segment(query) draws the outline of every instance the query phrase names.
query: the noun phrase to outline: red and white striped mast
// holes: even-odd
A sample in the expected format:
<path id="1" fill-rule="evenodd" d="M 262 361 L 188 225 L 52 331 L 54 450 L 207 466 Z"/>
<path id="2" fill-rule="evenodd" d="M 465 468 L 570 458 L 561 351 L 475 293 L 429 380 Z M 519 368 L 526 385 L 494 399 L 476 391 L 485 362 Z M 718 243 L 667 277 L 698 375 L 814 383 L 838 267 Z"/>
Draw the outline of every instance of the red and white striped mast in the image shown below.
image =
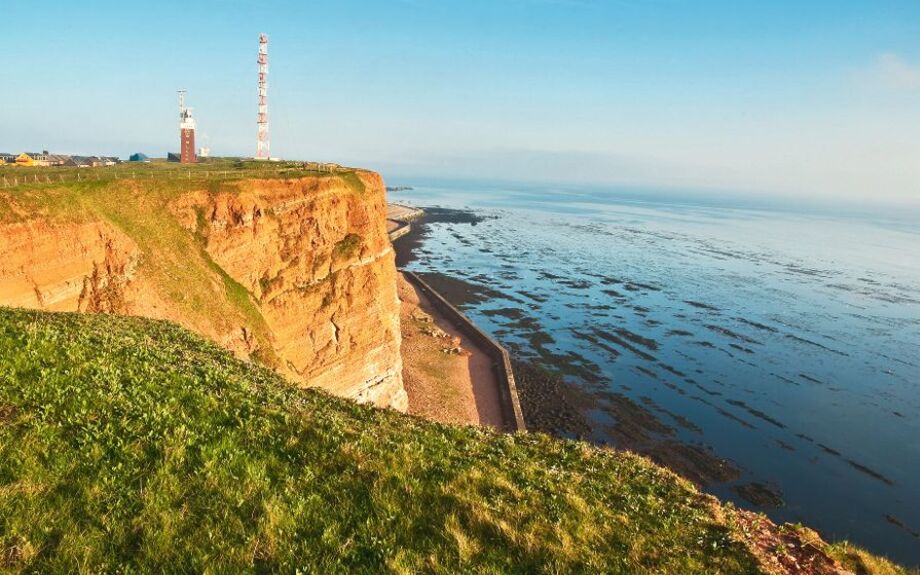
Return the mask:
<path id="1" fill-rule="evenodd" d="M 266 160 L 270 159 L 270 150 L 268 116 L 268 35 L 261 32 L 259 40 L 258 62 L 259 68 L 258 95 L 259 99 L 258 104 L 258 134 L 256 159 L 261 159 Z"/>

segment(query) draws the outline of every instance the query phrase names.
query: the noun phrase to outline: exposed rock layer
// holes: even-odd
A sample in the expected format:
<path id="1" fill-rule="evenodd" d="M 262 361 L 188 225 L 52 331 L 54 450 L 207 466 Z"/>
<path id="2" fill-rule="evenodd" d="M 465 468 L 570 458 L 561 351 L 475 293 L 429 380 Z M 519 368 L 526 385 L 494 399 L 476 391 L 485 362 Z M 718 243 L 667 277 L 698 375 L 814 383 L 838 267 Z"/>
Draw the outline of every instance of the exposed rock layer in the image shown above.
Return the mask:
<path id="1" fill-rule="evenodd" d="M 198 246 L 202 254 L 188 254 L 188 265 L 200 267 L 208 297 L 226 300 L 240 285 L 243 302 L 225 302 L 224 309 L 246 309 L 218 318 L 196 318 L 176 286 L 167 286 L 169 273 L 155 273 L 151 258 L 178 257 L 182 254 L 145 253 L 143 240 L 134 241 L 131 222 L 116 224 L 97 214 L 78 222 L 41 216 L 0 226 L 0 304 L 50 310 L 131 314 L 173 320 L 214 339 L 241 356 L 259 355 L 294 380 L 362 401 L 403 410 L 408 406 L 401 373 L 399 318 L 394 255 L 386 233 L 384 184 L 377 174 L 358 171 L 348 179 L 335 177 L 242 181 L 174 195 L 162 206 L 175 227 L 193 238 L 187 245 Z M 149 201 L 143 190 L 133 190 L 137 202 Z"/>
<path id="2" fill-rule="evenodd" d="M 117 313 L 127 311 L 127 303 L 123 301 L 124 284 L 133 281 L 139 252 L 131 240 L 103 222 L 60 224 L 43 220 L 32 220 L 24 222 L 4 225 L 0 234 L 0 301 L 3 305 L 61 311 L 108 311 Z M 115 291 L 120 295 L 117 309 L 112 301 Z"/>

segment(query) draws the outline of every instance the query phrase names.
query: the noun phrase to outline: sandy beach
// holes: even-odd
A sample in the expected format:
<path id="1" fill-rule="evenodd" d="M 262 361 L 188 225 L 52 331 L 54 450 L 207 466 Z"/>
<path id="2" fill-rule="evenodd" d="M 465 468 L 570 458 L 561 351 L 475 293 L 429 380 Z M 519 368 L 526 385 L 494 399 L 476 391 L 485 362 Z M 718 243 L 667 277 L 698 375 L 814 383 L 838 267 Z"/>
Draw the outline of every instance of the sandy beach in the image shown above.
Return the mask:
<path id="1" fill-rule="evenodd" d="M 461 332 L 433 307 L 430 301 L 400 274 L 398 282 L 398 293 L 401 303 L 400 315 L 403 338 L 402 346 L 404 383 L 409 397 L 409 413 L 447 423 L 501 427 L 503 422 L 496 377 L 490 357 Z"/>

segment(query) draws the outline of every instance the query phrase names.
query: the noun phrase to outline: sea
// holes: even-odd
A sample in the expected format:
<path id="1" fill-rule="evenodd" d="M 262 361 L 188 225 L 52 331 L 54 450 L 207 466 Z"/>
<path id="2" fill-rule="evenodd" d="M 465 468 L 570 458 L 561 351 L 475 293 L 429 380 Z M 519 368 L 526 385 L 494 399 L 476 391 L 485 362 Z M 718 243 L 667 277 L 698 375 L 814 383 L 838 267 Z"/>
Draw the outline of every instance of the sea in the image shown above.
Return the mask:
<path id="1" fill-rule="evenodd" d="M 709 484 L 705 489 L 744 508 L 765 512 L 777 522 L 799 522 L 818 530 L 828 540 L 848 540 L 908 565 L 920 565 L 920 220 L 914 214 L 751 201 L 741 196 L 525 184 L 393 181 L 414 188 L 390 193 L 389 202 L 469 211 L 478 218 L 429 222 L 407 269 L 450 276 L 489 290 L 490 297 L 462 304 L 466 313 L 500 342 L 539 363 L 566 362 L 565 382 L 601 399 L 620 398 L 656 420 L 646 431 L 701 448 L 730 463 L 738 472 Z M 586 439 L 616 446 L 632 427 L 616 424 L 624 410 L 601 409 L 589 404 L 581 409 L 590 426 Z M 763 502 L 743 485 L 771 495 Z"/>

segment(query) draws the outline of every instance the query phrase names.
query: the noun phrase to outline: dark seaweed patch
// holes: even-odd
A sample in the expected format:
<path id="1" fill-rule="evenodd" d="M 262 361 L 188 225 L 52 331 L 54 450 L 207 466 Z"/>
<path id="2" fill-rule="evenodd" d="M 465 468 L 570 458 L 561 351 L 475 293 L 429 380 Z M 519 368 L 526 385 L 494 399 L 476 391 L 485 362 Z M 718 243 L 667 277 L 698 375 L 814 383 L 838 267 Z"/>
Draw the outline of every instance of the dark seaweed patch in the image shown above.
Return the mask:
<path id="1" fill-rule="evenodd" d="M 510 295 L 486 286 L 469 282 L 450 275 L 439 273 L 418 273 L 422 278 L 449 301 L 459 307 L 463 307 L 480 304 L 496 300 L 507 300 L 522 304 L 523 301 Z"/>
<path id="2" fill-rule="evenodd" d="M 663 363 L 659 363 L 660 366 L 667 371 L 679 377 L 686 377 L 686 374 L 667 364 Z"/>
<path id="3" fill-rule="evenodd" d="M 653 285 L 639 282 L 628 282 L 623 285 L 624 289 L 635 292 L 642 291 L 661 291 L 661 288 Z"/>
<path id="4" fill-rule="evenodd" d="M 653 362 L 657 361 L 655 357 L 639 349 L 610 332 L 596 328 L 594 328 L 593 332 L 595 336 L 608 342 L 630 351 L 641 358 Z"/>
<path id="5" fill-rule="evenodd" d="M 758 507 L 764 507 L 777 508 L 786 505 L 782 498 L 782 493 L 778 487 L 756 482 L 740 485 L 732 488 L 737 494 L 750 503 Z"/>
<path id="6" fill-rule="evenodd" d="M 486 316 L 492 317 L 499 316 L 514 320 L 519 320 L 526 316 L 519 308 L 500 308 L 498 309 L 492 309 L 482 310 L 481 313 Z"/>
<path id="7" fill-rule="evenodd" d="M 537 294 L 529 291 L 524 290 L 520 290 L 516 292 L 536 302 L 540 303 L 544 303 L 548 301 L 549 297 L 541 294 Z"/>
<path id="8" fill-rule="evenodd" d="M 721 310 L 714 306 L 701 302 L 690 300 L 684 300 L 684 304 L 685 303 L 694 307 L 711 311 L 719 312 Z"/>
<path id="9" fill-rule="evenodd" d="M 743 409 L 753 416 L 763 420 L 779 428 L 785 428 L 785 425 L 763 412 L 748 405 L 744 401 L 738 400 L 727 400 L 727 403 Z"/>
<path id="10" fill-rule="evenodd" d="M 666 415 L 676 422 L 683 429 L 697 433 L 702 433 L 702 429 L 684 416 L 672 412 L 660 406 L 651 398 L 647 396 L 643 396 L 639 398 L 644 404 Z"/>
<path id="11" fill-rule="evenodd" d="M 884 517 L 887 522 L 903 530 L 914 537 L 920 539 L 920 532 L 913 529 L 896 517 L 889 514 L 885 514 Z"/>
<path id="12" fill-rule="evenodd" d="M 724 327 L 712 324 L 708 324 L 704 327 L 712 331 L 737 340 L 752 344 L 761 344 L 758 341 Z"/>
<path id="13" fill-rule="evenodd" d="M 617 308 L 611 305 L 605 304 L 576 304 L 571 306 L 566 303 L 567 307 L 572 307 L 576 309 L 584 309 L 594 311 L 609 311 Z"/>
<path id="14" fill-rule="evenodd" d="M 825 384 L 821 381 L 815 378 L 803 373 L 799 373 L 799 377 L 805 380 L 816 384 L 823 385 Z"/>
<path id="15" fill-rule="evenodd" d="M 777 333 L 778 331 L 776 328 L 754 321 L 739 317 L 734 319 L 738 321 L 760 330 L 769 332 L 773 333 Z"/>
<path id="16" fill-rule="evenodd" d="M 800 266 L 792 264 L 788 264 L 783 267 L 788 271 L 797 274 L 816 277 L 831 277 L 831 274 L 825 271 L 811 268 L 807 268 Z"/>
<path id="17" fill-rule="evenodd" d="M 667 332 L 666 335 L 669 336 L 690 337 L 694 335 L 693 333 L 685 330 L 677 329 L 672 329 Z"/>
<path id="18" fill-rule="evenodd" d="M 616 328 L 615 332 L 622 337 L 633 343 L 635 343 L 653 351 L 658 351 L 658 345 L 657 341 L 641 336 L 623 328 Z"/>
<path id="19" fill-rule="evenodd" d="M 539 365 L 516 358 L 513 363 L 513 369 L 520 397 L 523 414 L 529 429 L 563 437 L 575 438 L 587 436 L 590 432 L 590 425 L 577 405 L 584 402 L 583 394 L 577 387 L 567 383 L 559 372 L 547 369 Z"/>
<path id="20" fill-rule="evenodd" d="M 800 386 L 801 385 L 797 382 L 793 380 L 783 376 L 775 373 L 770 373 L 775 377 L 776 377 L 782 381 L 798 386 Z"/>
<path id="21" fill-rule="evenodd" d="M 488 219 L 497 219 L 498 216 L 494 215 L 486 216 L 469 210 L 434 207 L 423 207 L 423 215 L 415 221 L 428 224 L 433 223 L 467 224 L 476 225 Z"/>
<path id="22" fill-rule="evenodd" d="M 652 370 L 643 366 L 634 366 L 634 369 L 656 380 L 659 379 L 658 375 Z"/>
<path id="23" fill-rule="evenodd" d="M 712 450 L 704 446 L 687 444 L 676 441 L 667 441 L 658 444 L 649 449 L 640 451 L 657 462 L 673 469 L 681 475 L 698 485 L 704 486 L 716 483 L 722 483 L 736 479 L 740 476 L 741 471 L 732 461 L 718 457 Z"/>
<path id="24" fill-rule="evenodd" d="M 713 408 L 719 414 L 749 429 L 756 429 L 756 427 L 744 420 L 727 411 L 707 400 L 698 396 L 692 396 L 692 399 Z"/>
<path id="25" fill-rule="evenodd" d="M 605 392 L 601 394 L 607 402 L 599 408 L 612 417 L 615 423 L 607 428 L 610 434 L 620 447 L 633 447 L 656 436 L 673 434 L 673 429 L 663 423 L 647 410 L 643 408 L 627 397 L 621 394 Z"/>
<path id="26" fill-rule="evenodd" d="M 847 353 L 832 349 L 825 346 L 817 342 L 800 337 L 793 334 L 786 334 L 785 337 L 794 341 L 807 344 L 832 353 L 846 357 L 850 356 Z"/>
<path id="27" fill-rule="evenodd" d="M 577 339 L 588 342 L 595 346 L 608 352 L 615 358 L 621 355 L 620 350 L 617 349 L 601 341 L 594 335 L 573 328 L 569 330 L 573 335 Z"/>
<path id="28" fill-rule="evenodd" d="M 580 280 L 568 279 L 557 282 L 567 287 L 578 290 L 584 290 L 590 288 L 593 284 L 586 280 Z"/>
<path id="29" fill-rule="evenodd" d="M 566 278 L 546 271 L 539 271 L 539 276 L 552 281 L 562 280 Z M 533 271 L 538 271 L 537 269 Z"/>
<path id="30" fill-rule="evenodd" d="M 878 472 L 870 468 L 851 459 L 846 459 L 847 463 L 851 465 L 854 468 L 890 486 L 894 486 L 894 482 Z"/>
<path id="31" fill-rule="evenodd" d="M 702 391 L 708 395 L 716 397 L 722 395 L 722 393 L 708 388 L 695 382 L 694 380 L 690 379 L 684 379 L 689 383 L 698 389 Z"/>

